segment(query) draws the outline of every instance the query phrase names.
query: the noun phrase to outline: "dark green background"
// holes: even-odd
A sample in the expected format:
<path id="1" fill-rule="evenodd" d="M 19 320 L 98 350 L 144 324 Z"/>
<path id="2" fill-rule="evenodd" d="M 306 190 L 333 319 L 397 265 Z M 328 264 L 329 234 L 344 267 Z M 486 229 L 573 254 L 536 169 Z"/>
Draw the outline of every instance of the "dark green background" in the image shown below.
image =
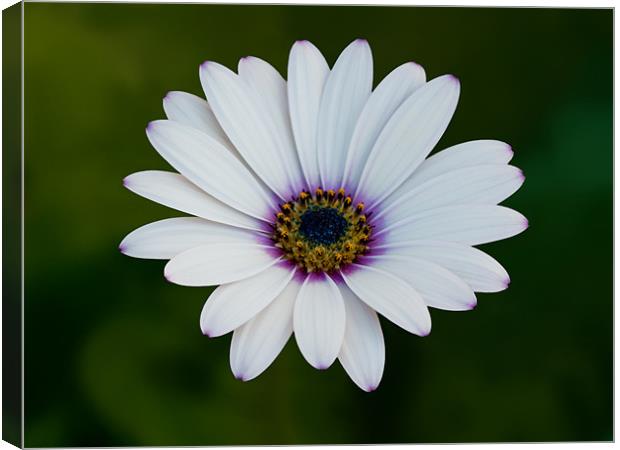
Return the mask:
<path id="1" fill-rule="evenodd" d="M 72 446 L 519 441 L 612 440 L 612 10 L 584 10 L 90 4 L 25 4 L 25 185 L 26 189 L 25 262 L 25 442 L 27 446 Z M 289 48 L 296 38 L 313 40 L 332 64 L 343 47 L 356 37 L 367 37 L 373 49 L 376 81 L 407 59 L 423 64 L 430 78 L 446 73 L 456 74 L 462 82 L 462 97 L 454 119 L 438 148 L 477 138 L 496 138 L 513 144 L 516 164 L 528 175 L 524 187 L 505 203 L 527 215 L 531 228 L 516 238 L 483 247 L 507 267 L 513 283 L 505 293 L 479 296 L 479 308 L 467 313 L 433 311 L 433 334 L 422 340 L 383 320 L 387 349 L 386 371 L 380 388 L 370 395 L 357 389 L 338 364 L 322 373 L 306 364 L 292 340 L 272 367 L 252 383 L 235 381 L 228 366 L 229 337 L 209 340 L 199 333 L 199 313 L 210 289 L 186 288 L 164 282 L 163 262 L 131 259 L 118 253 L 117 246 L 126 233 L 145 223 L 178 214 L 122 189 L 121 178 L 137 170 L 169 168 L 148 143 L 143 129 L 149 120 L 162 118 L 161 97 L 175 89 L 201 94 L 197 66 L 208 58 L 235 68 L 237 59 L 248 54 L 263 57 L 285 74 Z"/>

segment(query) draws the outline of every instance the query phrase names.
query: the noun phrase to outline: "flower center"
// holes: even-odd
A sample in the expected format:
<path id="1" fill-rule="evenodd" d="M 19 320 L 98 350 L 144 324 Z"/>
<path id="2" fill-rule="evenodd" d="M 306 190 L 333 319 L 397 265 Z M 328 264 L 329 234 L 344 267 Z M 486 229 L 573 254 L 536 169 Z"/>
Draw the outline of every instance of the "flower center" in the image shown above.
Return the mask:
<path id="1" fill-rule="evenodd" d="M 329 245 L 333 244 L 342 238 L 349 227 L 349 222 L 345 219 L 340 211 L 333 207 L 311 207 L 304 212 L 301 216 L 299 230 L 300 234 L 309 242 L 316 245 Z"/>
<path id="2" fill-rule="evenodd" d="M 364 214 L 364 204 L 360 202 L 353 206 L 352 198 L 342 188 L 337 191 L 318 188 L 314 194 L 304 191 L 290 201 L 281 205 L 275 217 L 272 238 L 275 246 L 282 251 L 283 257 L 308 273 L 315 272 L 331 272 L 353 262 L 360 256 L 367 252 L 372 227 L 368 222 L 368 214 Z"/>

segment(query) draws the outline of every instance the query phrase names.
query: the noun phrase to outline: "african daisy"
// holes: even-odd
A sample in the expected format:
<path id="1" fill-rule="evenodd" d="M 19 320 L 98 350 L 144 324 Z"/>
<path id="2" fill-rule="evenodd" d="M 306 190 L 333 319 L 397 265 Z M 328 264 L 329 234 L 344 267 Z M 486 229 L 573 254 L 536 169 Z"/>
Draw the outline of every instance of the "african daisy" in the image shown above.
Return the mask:
<path id="1" fill-rule="evenodd" d="M 123 184 L 136 194 L 193 216 L 166 219 L 142 226 L 128 235 L 120 245 L 121 252 L 132 257 L 170 260 L 163 271 L 167 280 L 183 286 L 218 286 L 206 301 L 200 317 L 201 331 L 210 338 L 233 332 L 230 357 L 232 371 L 239 380 L 252 380 L 270 365 L 293 334 L 303 356 L 315 369 L 327 369 L 337 358 L 353 381 L 368 392 L 377 388 L 383 373 L 385 353 L 379 314 L 410 333 L 426 337 L 432 328 L 428 307 L 457 311 L 472 309 L 476 304 L 475 292 L 498 292 L 508 287 L 509 275 L 497 261 L 473 246 L 507 238 L 525 230 L 528 221 L 518 212 L 498 205 L 523 185 L 522 171 L 508 164 L 513 154 L 509 144 L 486 139 L 456 145 L 428 157 L 449 124 L 457 104 L 461 83 L 450 74 L 427 81 L 423 67 L 411 62 L 398 66 L 373 89 L 372 51 L 365 40 L 355 40 L 341 53 L 331 70 L 319 50 L 308 41 L 297 41 L 290 51 L 287 81 L 266 61 L 248 56 L 239 61 L 238 74 L 211 60 L 200 65 L 200 79 L 208 101 L 188 93 L 171 91 L 163 100 L 167 119 L 149 123 L 146 135 L 155 149 L 178 172 L 144 171 L 126 177 Z"/>

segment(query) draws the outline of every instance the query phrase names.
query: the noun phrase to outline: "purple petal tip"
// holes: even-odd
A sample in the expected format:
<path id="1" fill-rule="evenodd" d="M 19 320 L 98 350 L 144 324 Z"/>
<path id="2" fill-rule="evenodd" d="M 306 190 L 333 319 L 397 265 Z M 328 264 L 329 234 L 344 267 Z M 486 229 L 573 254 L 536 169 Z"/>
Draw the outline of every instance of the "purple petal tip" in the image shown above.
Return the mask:
<path id="1" fill-rule="evenodd" d="M 300 39 L 302 40 L 296 40 L 295 43 L 299 45 L 304 45 L 308 43 L 309 41 L 305 39 Z"/>
<path id="2" fill-rule="evenodd" d="M 200 68 L 202 69 L 206 69 L 207 66 L 210 61 L 208 60 L 206 60 L 200 64 Z"/>
<path id="3" fill-rule="evenodd" d="M 234 374 L 235 379 L 243 382 L 247 381 L 244 375 L 240 374 Z"/>
<path id="4" fill-rule="evenodd" d="M 473 303 L 468 305 L 469 309 L 469 310 L 473 310 L 477 307 L 477 303 Z"/>
<path id="5" fill-rule="evenodd" d="M 370 385 L 372 386 L 367 386 L 364 390 L 369 393 L 373 392 L 379 387 L 376 385 Z"/>
<path id="6" fill-rule="evenodd" d="M 524 222 L 523 223 L 524 229 L 530 228 L 529 227 L 529 220 L 526 218 L 524 218 Z"/>
<path id="7" fill-rule="evenodd" d="M 126 249 L 126 248 L 122 243 L 118 246 L 118 250 L 122 253 L 124 254 L 124 253 Z"/>
<path id="8" fill-rule="evenodd" d="M 359 44 L 366 44 L 368 43 L 367 39 L 362 38 L 358 38 L 354 41 Z"/>

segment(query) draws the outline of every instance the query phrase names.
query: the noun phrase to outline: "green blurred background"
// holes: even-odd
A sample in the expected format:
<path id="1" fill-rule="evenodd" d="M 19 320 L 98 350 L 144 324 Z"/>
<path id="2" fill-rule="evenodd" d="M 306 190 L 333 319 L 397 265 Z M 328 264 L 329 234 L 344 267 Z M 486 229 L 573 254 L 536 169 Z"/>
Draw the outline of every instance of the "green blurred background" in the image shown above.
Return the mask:
<path id="1" fill-rule="evenodd" d="M 82 446 L 612 440 L 612 10 L 608 10 L 105 4 L 25 4 L 25 246 L 25 444 L 32 447 Z M 505 203 L 528 216 L 531 228 L 519 237 L 482 247 L 502 262 L 511 274 L 512 284 L 506 292 L 480 296 L 477 310 L 465 313 L 433 311 L 433 334 L 421 340 L 383 320 L 387 349 L 386 371 L 380 388 L 370 395 L 357 389 L 338 364 L 322 373 L 305 364 L 292 339 L 271 368 L 249 384 L 234 380 L 228 365 L 229 336 L 210 340 L 199 333 L 199 313 L 210 289 L 180 287 L 164 282 L 163 262 L 131 259 L 116 251 L 122 237 L 141 224 L 179 214 L 134 195 L 121 186 L 123 176 L 145 169 L 169 169 L 145 139 L 145 123 L 164 116 L 160 101 L 168 90 L 185 90 L 202 96 L 197 67 L 207 58 L 234 67 L 241 56 L 254 55 L 268 60 L 285 75 L 289 48 L 295 39 L 313 40 L 331 64 L 346 45 L 356 37 L 368 38 L 374 53 L 376 83 L 394 67 L 410 59 L 424 65 L 430 78 L 446 73 L 456 74 L 462 82 L 462 96 L 454 119 L 438 148 L 477 138 L 496 138 L 513 144 L 516 164 L 528 175 L 524 187 Z"/>

